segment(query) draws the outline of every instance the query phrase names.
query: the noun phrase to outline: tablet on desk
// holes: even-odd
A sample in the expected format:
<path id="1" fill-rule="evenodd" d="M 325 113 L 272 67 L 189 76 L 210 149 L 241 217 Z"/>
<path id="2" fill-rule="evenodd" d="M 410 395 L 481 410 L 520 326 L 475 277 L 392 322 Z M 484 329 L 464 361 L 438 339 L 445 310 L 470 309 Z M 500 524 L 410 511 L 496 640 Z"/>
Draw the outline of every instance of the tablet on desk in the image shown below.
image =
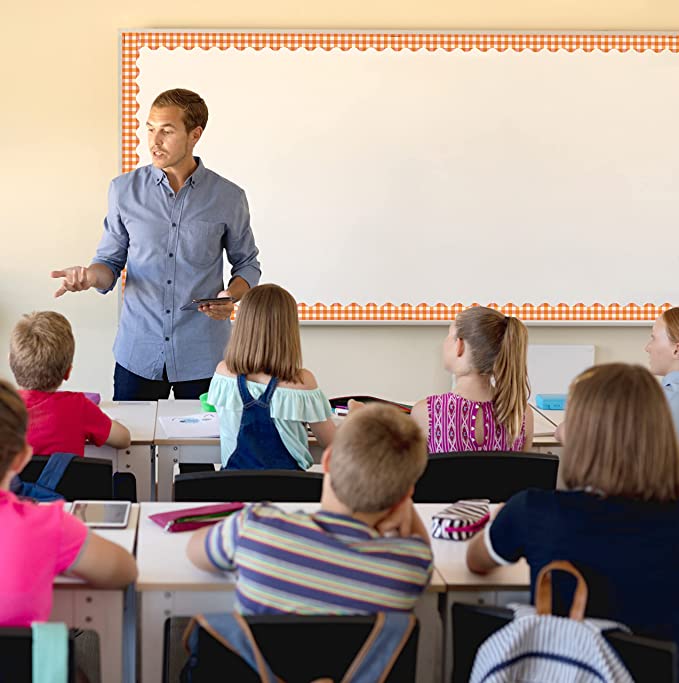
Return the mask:
<path id="1" fill-rule="evenodd" d="M 75 501 L 72 506 L 71 513 L 90 527 L 95 528 L 126 528 L 130 513 L 131 503 L 127 501 Z"/>

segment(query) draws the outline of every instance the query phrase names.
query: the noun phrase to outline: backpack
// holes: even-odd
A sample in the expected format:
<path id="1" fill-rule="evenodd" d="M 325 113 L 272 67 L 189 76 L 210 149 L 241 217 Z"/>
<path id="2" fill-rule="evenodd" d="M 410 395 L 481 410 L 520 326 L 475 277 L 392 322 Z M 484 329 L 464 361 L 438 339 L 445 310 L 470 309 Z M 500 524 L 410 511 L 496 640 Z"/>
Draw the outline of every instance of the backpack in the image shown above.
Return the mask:
<path id="1" fill-rule="evenodd" d="M 47 502 L 59 500 L 63 500 L 63 496 L 55 491 L 71 461 L 76 455 L 69 453 L 54 453 L 49 458 L 39 477 L 36 482 L 25 482 L 18 476 L 12 480 L 10 488 L 13 493 L 19 497 L 28 498 L 41 502 Z"/>
<path id="2" fill-rule="evenodd" d="M 389 612 L 376 613 L 375 623 L 364 643 L 339 683 L 381 683 L 386 680 L 394 664 L 407 642 L 416 623 L 416 617 L 411 613 Z M 286 683 L 276 676 L 264 658 L 256 642 L 248 623 L 242 615 L 234 612 L 233 614 L 223 614 L 197 615 L 190 620 L 184 635 L 184 644 L 189 654 L 189 658 L 182 671 L 181 680 L 186 683 L 193 681 L 192 672 L 198 665 L 198 635 L 200 626 L 225 647 L 241 657 L 259 675 L 261 683 Z M 329 679 L 321 678 L 314 682 L 328 681 L 332 683 Z"/>
<path id="3" fill-rule="evenodd" d="M 612 621 L 584 620 L 587 597 L 587 586 L 580 572 L 569 562 L 555 561 L 542 568 L 536 580 L 535 595 L 536 610 L 532 613 L 516 616 L 513 621 L 495 633 L 482 644 L 477 653 L 470 678 L 470 683 L 541 683 L 566 681 L 570 683 L 634 683 L 632 678 L 617 654 L 601 634 L 604 629 L 630 630 Z M 577 582 L 569 617 L 552 616 L 552 593 L 551 574 L 552 570 L 562 570 L 573 575 Z"/>

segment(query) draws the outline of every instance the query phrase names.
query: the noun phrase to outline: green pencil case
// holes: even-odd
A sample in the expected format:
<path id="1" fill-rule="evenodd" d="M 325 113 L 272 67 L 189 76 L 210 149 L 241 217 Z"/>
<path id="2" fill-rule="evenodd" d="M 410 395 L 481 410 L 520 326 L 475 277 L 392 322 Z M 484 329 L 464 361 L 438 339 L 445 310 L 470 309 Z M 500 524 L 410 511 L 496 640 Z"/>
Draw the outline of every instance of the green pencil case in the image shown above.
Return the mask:
<path id="1" fill-rule="evenodd" d="M 208 393 L 203 393 L 199 398 L 203 412 L 216 412 L 216 408 L 208 402 Z"/>

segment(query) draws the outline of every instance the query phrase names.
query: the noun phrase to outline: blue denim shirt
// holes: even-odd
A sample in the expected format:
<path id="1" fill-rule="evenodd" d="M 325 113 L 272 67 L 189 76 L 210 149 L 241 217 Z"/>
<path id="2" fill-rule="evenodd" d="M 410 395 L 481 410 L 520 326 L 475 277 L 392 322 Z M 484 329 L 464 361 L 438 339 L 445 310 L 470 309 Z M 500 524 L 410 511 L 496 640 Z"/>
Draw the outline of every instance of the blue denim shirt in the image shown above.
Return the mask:
<path id="1" fill-rule="evenodd" d="M 679 371 L 673 371 L 666 375 L 662 380 L 662 385 L 668 400 L 676 431 L 679 435 Z"/>
<path id="2" fill-rule="evenodd" d="M 195 298 L 215 297 L 224 287 L 223 250 L 231 266 L 231 279 L 240 276 L 252 287 L 259 283 L 260 272 L 258 252 L 250 226 L 248 203 L 242 189 L 208 169 L 196 157 L 197 168 L 175 196 L 164 171 L 148 165 L 115 178 L 110 185 L 108 213 L 104 222 L 104 233 L 92 262 L 106 264 L 114 274 L 113 288 L 123 268 L 127 267 L 126 282 L 118 331 L 113 349 L 116 361 L 130 371 L 148 379 L 161 380 L 164 366 L 170 381 L 187 381 L 211 377 L 229 339 L 231 325 L 229 321 L 216 321 L 197 311 L 180 311 L 181 307 Z"/>

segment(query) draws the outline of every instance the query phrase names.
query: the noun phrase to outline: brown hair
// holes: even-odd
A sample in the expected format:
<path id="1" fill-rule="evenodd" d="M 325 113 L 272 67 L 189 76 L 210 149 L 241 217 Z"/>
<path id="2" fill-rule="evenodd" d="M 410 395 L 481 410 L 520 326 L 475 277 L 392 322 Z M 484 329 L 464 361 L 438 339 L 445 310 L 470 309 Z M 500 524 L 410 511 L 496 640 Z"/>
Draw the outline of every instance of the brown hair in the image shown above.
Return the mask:
<path id="1" fill-rule="evenodd" d="M 514 442 L 520 434 L 530 390 L 527 371 L 527 357 L 528 335 L 525 325 L 515 317 L 509 317 L 491 308 L 476 306 L 461 312 L 455 319 L 457 337 L 469 344 L 471 351 L 471 361 L 474 368 L 479 374 L 492 376 L 495 388 L 493 400 L 496 419 L 507 429 L 510 442 Z"/>
<path id="2" fill-rule="evenodd" d="M 666 326 L 667 335 L 670 341 L 674 344 L 679 343 L 679 307 L 673 307 L 664 312 L 661 317 Z"/>
<path id="3" fill-rule="evenodd" d="M 15 326 L 11 333 L 9 363 L 17 383 L 21 388 L 45 391 L 54 391 L 60 386 L 73 362 L 75 342 L 70 323 L 63 315 L 53 311 L 43 311 L 24 315 Z"/>
<path id="4" fill-rule="evenodd" d="M 337 498 L 353 512 L 371 513 L 387 510 L 404 498 L 423 472 L 427 463 L 426 439 L 422 431 L 414 421 L 392 406 L 374 403 L 366 406 L 349 415 L 336 433 L 333 443 L 329 469 L 331 486 Z"/>
<path id="5" fill-rule="evenodd" d="M 152 107 L 162 108 L 163 107 L 175 106 L 181 109 L 183 114 L 182 118 L 187 132 L 189 132 L 198 127 L 205 129 L 208 121 L 208 109 L 204 100 L 196 93 L 186 89 L 177 88 L 165 91 L 158 95 L 152 103 Z"/>
<path id="6" fill-rule="evenodd" d="M 265 373 L 285 382 L 297 382 L 301 381 L 302 358 L 297 306 L 295 300 L 286 290 L 275 284 L 263 284 L 248 290 L 241 300 L 231 338 L 225 350 L 225 363 L 230 372 L 238 375 L 243 374 Z"/>
<path id="7" fill-rule="evenodd" d="M 26 407 L 16 390 L 9 382 L 0 379 L 0 479 L 4 478 L 13 459 L 25 446 L 25 442 L 28 418 Z"/>
<path id="8" fill-rule="evenodd" d="M 592 487 L 607 495 L 646 500 L 670 501 L 679 499 L 679 446 L 667 401 L 659 384 L 646 368 L 616 363 L 596 366 L 585 371 L 576 378 L 571 386 L 566 411 L 566 429 L 564 450 L 561 462 L 561 472 L 564 483 L 570 488 Z"/>

